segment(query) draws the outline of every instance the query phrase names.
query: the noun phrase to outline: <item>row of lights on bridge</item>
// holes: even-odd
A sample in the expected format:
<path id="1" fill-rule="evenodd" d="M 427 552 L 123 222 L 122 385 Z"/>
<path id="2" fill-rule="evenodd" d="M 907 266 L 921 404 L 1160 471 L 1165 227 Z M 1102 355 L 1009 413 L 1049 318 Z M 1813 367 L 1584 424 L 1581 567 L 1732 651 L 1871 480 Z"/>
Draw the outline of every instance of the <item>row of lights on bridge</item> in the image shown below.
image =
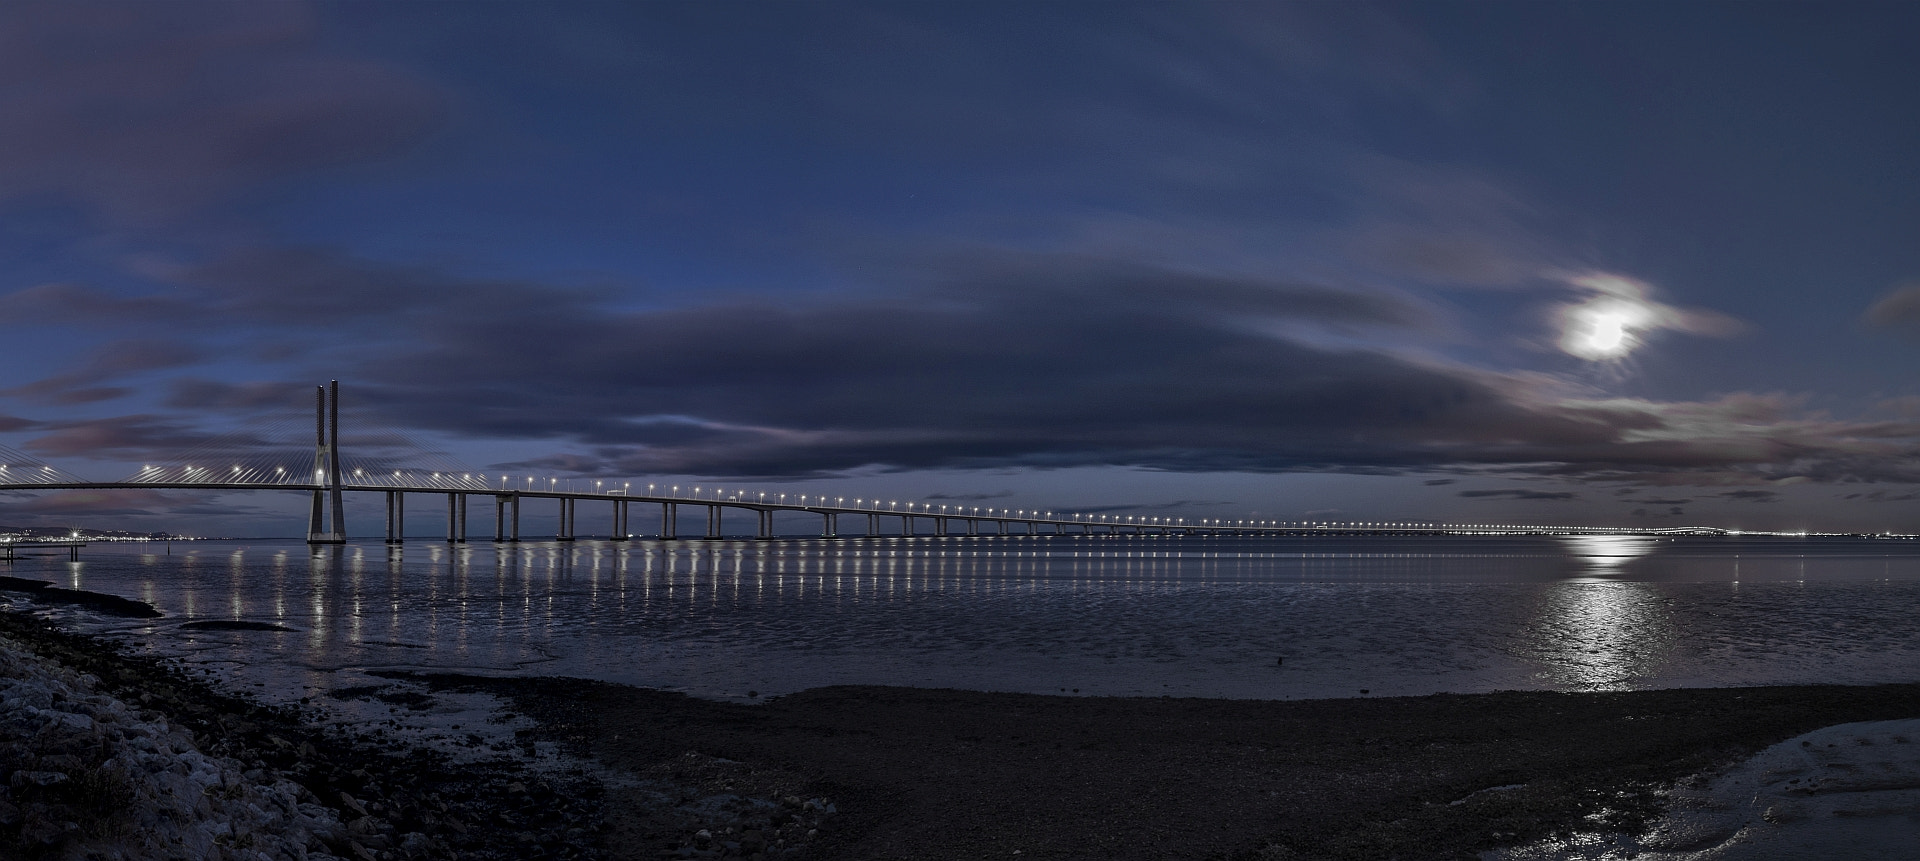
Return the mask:
<path id="1" fill-rule="evenodd" d="M 1191 525 L 1202 528 L 1359 529 L 1432 529 L 1534 532 L 1542 527 L 1487 524 L 1442 524 L 1427 522 L 1321 522 L 1204 518 Z M 922 502 L 855 498 L 852 509 L 876 512 L 933 515 L 1045 519 L 1055 518 L 1052 511 L 986 508 L 940 504 Z M 1189 526 L 1187 518 L 1109 515 L 1067 514 L 1068 522 L 1095 524 L 1158 526 L 1181 528 Z M 735 490 L 730 497 L 723 488 L 690 487 L 691 497 L 681 497 L 681 486 L 671 484 L 667 495 L 676 498 L 768 503 L 768 492 Z M 845 497 L 804 494 L 795 494 L 801 507 L 846 507 Z M 454 481 L 454 473 L 430 473 L 431 481 Z M 594 480 L 594 493 L 611 495 L 603 480 Z M 789 493 L 775 493 L 774 503 L 786 506 Z M 622 482 L 618 494 L 629 496 L 633 482 Z M 524 488 L 531 489 L 538 480 L 536 476 L 524 476 Z M 502 490 L 509 490 L 511 475 L 499 475 Z M 560 478 L 548 477 L 550 491 L 558 491 Z M 185 466 L 186 473 L 207 472 L 204 468 Z M 658 485 L 647 484 L 648 496 L 656 495 Z M 459 480 L 474 481 L 476 474 L 462 473 Z M 316 480 L 325 481 L 325 470 L 315 470 Z M 285 466 L 275 466 L 275 474 L 286 475 Z M 242 475 L 244 468 L 235 464 L 231 472 Z M 365 469 L 355 468 L 354 476 L 365 477 Z M 160 468 L 146 465 L 142 472 L 155 472 Z M 396 480 L 405 476 L 398 469 L 391 474 Z M 486 474 L 478 474 L 479 481 L 488 482 Z M 44 465 L 43 470 L 51 472 L 53 467 Z M 573 492 L 570 478 L 568 492 Z"/>

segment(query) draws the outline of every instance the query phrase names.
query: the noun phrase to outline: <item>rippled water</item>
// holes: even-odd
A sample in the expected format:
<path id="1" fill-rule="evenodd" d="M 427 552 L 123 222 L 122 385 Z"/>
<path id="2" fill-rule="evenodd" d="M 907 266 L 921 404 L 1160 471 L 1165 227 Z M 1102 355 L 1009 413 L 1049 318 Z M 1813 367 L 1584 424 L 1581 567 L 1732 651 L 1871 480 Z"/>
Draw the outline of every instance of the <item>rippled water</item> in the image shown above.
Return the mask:
<path id="1" fill-rule="evenodd" d="M 727 698 L 784 693 L 826 684 L 862 683 L 1059 693 L 1289 698 L 1528 689 L 1582 690 L 1816 682 L 1874 683 L 1920 678 L 1920 541 L 1754 538 L 1412 538 L 1203 539 L 1043 537 L 681 542 L 363 545 L 312 552 L 297 542 L 218 543 L 90 545 L 76 564 L 62 556 L 19 560 L 10 574 L 145 600 L 167 613 L 160 621 L 84 620 L 161 652 L 185 656 L 283 693 L 325 688 L 361 669 L 392 667 L 581 676 Z M 275 622 L 291 631 L 206 631 L 180 627 L 198 618 Z"/>

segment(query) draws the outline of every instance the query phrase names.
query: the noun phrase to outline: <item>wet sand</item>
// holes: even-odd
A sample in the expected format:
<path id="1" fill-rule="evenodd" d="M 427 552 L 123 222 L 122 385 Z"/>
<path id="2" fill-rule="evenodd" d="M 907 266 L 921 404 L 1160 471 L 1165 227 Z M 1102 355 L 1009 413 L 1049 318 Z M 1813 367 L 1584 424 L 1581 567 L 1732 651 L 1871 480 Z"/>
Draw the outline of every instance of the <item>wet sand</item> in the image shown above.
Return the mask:
<path id="1" fill-rule="evenodd" d="M 1472 858 L 1483 850 L 1581 834 L 1637 833 L 1658 819 L 1676 782 L 1724 768 L 1777 742 L 1832 724 L 1920 717 L 1920 685 L 1779 687 L 1598 693 L 1515 693 L 1291 702 L 1050 696 L 873 687 L 826 687 L 747 706 L 576 679 L 435 677 L 431 685 L 496 693 L 541 722 L 544 734 L 619 771 L 659 774 L 690 753 L 733 762 L 725 781 L 750 795 L 758 781 L 833 800 L 838 812 L 820 826 L 809 857 L 844 859 L 1121 858 Z M 700 848 L 615 791 L 605 805 L 612 858 L 655 858 Z"/>

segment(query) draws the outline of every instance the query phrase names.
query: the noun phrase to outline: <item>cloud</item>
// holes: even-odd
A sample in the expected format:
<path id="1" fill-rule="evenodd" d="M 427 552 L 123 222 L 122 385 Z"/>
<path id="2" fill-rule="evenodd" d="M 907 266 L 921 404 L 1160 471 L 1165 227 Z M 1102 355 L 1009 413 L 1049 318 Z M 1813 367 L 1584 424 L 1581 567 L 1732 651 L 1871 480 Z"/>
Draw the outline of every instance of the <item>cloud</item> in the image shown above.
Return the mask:
<path id="1" fill-rule="evenodd" d="M 1638 485 L 1754 486 L 1789 481 L 1920 481 L 1920 416 L 1848 422 L 1808 412 L 1799 397 L 1744 392 L 1701 402 L 1592 397 L 1554 377 L 1463 366 L 1408 347 L 1433 331 L 1433 308 L 1395 292 L 1139 263 L 1128 259 L 975 249 L 880 262 L 863 277 L 890 289 L 823 292 L 742 289 L 639 303 L 606 289 L 465 277 L 423 267 L 377 264 L 323 249 L 260 249 L 168 271 L 173 288 L 125 309 L 130 317 L 164 308 L 184 319 L 210 319 L 260 344 L 330 342 L 283 368 L 287 376 L 344 379 L 349 407 L 380 413 L 401 425 L 467 439 L 550 440 L 557 453 L 513 465 L 594 475 L 821 476 L 866 469 L 1128 466 L 1173 470 L 1385 474 L 1448 469 Z M 243 411 L 307 398 L 305 386 L 180 378 L 167 399 L 176 408 Z M 62 426 L 36 445 L 50 453 L 155 451 L 136 431 L 162 433 L 153 416 L 120 416 L 121 425 Z M 77 287 L 1 297 L 50 309 L 89 296 Z M 336 284 L 347 300 L 315 304 L 314 292 Z"/>
<path id="2" fill-rule="evenodd" d="M 1909 282 L 1898 286 L 1877 300 L 1864 315 L 1864 322 L 1872 326 L 1894 330 L 1913 335 L 1920 334 L 1920 282 Z"/>
<path id="3" fill-rule="evenodd" d="M 1457 483 L 1458 479 L 1444 478 L 1439 479 L 1430 479 L 1423 482 L 1424 486 L 1442 486 Z"/>
<path id="4" fill-rule="evenodd" d="M 287 383 L 265 382 L 229 383 L 197 378 L 176 378 L 168 383 L 165 405 L 171 408 L 185 410 L 228 410 L 251 411 L 280 407 L 309 407 L 313 400 L 313 383 Z"/>
<path id="5" fill-rule="evenodd" d="M 1164 511 L 1192 507 L 1213 507 L 1237 504 L 1232 502 L 1218 501 L 1175 500 L 1170 502 L 1152 503 L 1137 502 L 1129 503 L 1117 503 L 1095 506 L 1073 506 L 1073 511 L 1088 514 L 1131 511 Z"/>
<path id="6" fill-rule="evenodd" d="M 1691 499 L 1671 499 L 1647 498 L 1638 500 L 1624 499 L 1620 501 L 1632 504 L 1661 505 L 1667 505 L 1672 506 L 1689 504 L 1694 501 Z"/>
<path id="7" fill-rule="evenodd" d="M 1570 491 L 1543 491 L 1524 489 L 1498 489 L 1496 490 L 1469 490 L 1459 491 L 1457 495 L 1466 498 L 1506 498 L 1523 500 L 1564 501 L 1578 498 L 1578 494 Z"/>
<path id="8" fill-rule="evenodd" d="M 1920 492 L 1909 491 L 1904 493 L 1880 490 L 1870 492 L 1846 494 L 1843 498 L 1851 500 L 1859 499 L 1871 502 L 1890 502 L 1909 501 L 1920 499 Z"/>
<path id="9" fill-rule="evenodd" d="M 24 449 L 48 458 L 71 457 L 123 460 L 166 460 L 178 454 L 198 447 L 207 441 L 207 435 L 175 419 L 153 415 L 139 414 L 92 420 L 43 422 L 36 428 L 51 431 L 25 442 Z"/>
<path id="10" fill-rule="evenodd" d="M 1350 257 L 1426 283 L 1443 286 L 1512 289 L 1534 282 L 1560 252 L 1541 241 L 1540 210 L 1508 186 L 1472 172 L 1375 156 L 1359 158 L 1353 168 L 1369 207 L 1356 224 L 1345 229 Z"/>
<path id="11" fill-rule="evenodd" d="M 1665 512 L 1651 511 L 1645 508 L 1638 508 L 1630 512 L 1630 515 L 1636 517 L 1644 517 L 1661 518 L 1677 516 L 1684 516 L 1685 510 L 1679 507 L 1669 507 Z"/>
<path id="12" fill-rule="evenodd" d="M 933 493 L 924 498 L 934 500 L 979 501 L 990 499 L 1011 497 L 1015 495 L 1010 489 L 997 492 L 987 493 Z"/>
<path id="13" fill-rule="evenodd" d="M 1764 503 L 1777 501 L 1781 495 L 1777 492 L 1769 490 L 1747 489 L 1720 492 L 1712 495 L 1734 501 Z"/>
<path id="14" fill-rule="evenodd" d="M 192 316 L 205 308 L 195 303 L 191 297 L 167 295 L 126 296 L 81 284 L 67 283 L 48 283 L 28 287 L 0 296 L 0 313 L 16 319 L 33 319 L 48 323 L 113 324 L 178 324 L 192 321 Z"/>
<path id="15" fill-rule="evenodd" d="M 118 398 L 131 390 L 121 386 L 103 386 L 99 384 L 143 373 L 168 369 L 197 362 L 205 355 L 199 347 L 180 340 L 144 338 L 114 341 L 97 347 L 74 369 L 13 388 L 0 390 L 0 394 L 62 404 L 87 403 Z"/>
<path id="16" fill-rule="evenodd" d="M 7 127 L 0 134 L 0 202 L 49 194 L 84 203 L 117 221 L 139 223 L 174 220 L 210 202 L 291 172 L 373 159 L 400 151 L 437 126 L 445 112 L 443 95 L 416 77 L 379 61 L 326 53 L 315 47 L 317 24 L 304 6 L 290 3 L 152 4 L 143 3 L 10 4 L 0 11 L 0 85 L 9 93 Z"/>

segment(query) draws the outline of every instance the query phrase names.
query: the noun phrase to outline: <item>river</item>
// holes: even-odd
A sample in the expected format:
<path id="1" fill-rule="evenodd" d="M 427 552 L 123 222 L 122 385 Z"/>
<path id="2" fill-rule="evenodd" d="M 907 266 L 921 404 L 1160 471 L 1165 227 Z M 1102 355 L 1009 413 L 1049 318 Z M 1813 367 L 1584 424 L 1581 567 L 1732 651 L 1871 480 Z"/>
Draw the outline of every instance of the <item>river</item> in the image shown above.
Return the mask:
<path id="1" fill-rule="evenodd" d="M 1902 682 L 1920 679 L 1920 541 L 1773 537 L 1408 537 L 1208 538 L 1040 536 L 748 541 L 688 541 L 357 544 L 314 551 L 296 541 L 91 544 L 74 563 L 63 555 L 20 559 L 10 574 L 151 602 L 165 617 L 133 621 L 64 611 L 79 624 L 212 669 L 273 696 L 311 695 L 377 668 L 578 676 L 742 701 L 829 684 L 883 684 L 1044 693 L 1289 699 L 1525 689 L 1612 690 L 1686 686 Z M 205 630 L 186 622 L 243 619 L 285 630 Z"/>

